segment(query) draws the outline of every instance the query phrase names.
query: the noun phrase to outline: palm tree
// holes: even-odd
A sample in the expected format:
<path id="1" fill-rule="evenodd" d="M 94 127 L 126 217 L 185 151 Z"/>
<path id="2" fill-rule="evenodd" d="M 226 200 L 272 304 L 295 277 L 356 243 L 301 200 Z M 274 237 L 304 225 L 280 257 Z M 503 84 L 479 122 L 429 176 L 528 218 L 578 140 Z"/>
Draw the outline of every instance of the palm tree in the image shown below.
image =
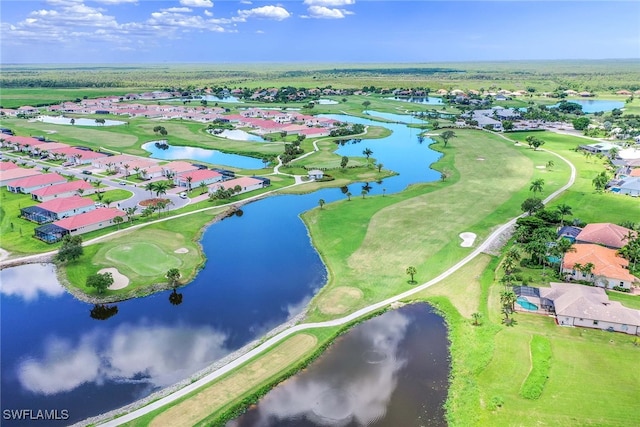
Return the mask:
<path id="1" fill-rule="evenodd" d="M 126 214 L 129 221 L 130 222 L 134 221 L 133 220 L 133 217 L 137 209 L 137 206 L 133 206 L 125 209 Z"/>
<path id="2" fill-rule="evenodd" d="M 373 151 L 369 148 L 365 148 L 362 153 L 366 156 L 367 162 L 368 162 L 370 157 L 373 153 Z"/>
<path id="3" fill-rule="evenodd" d="M 187 183 L 187 191 L 190 191 L 191 189 L 191 184 L 193 180 L 193 177 L 190 175 L 186 177 Z"/>
<path id="4" fill-rule="evenodd" d="M 78 189 L 77 190 L 77 194 L 80 196 L 82 196 L 85 190 L 81 188 L 80 188 Z"/>
<path id="5" fill-rule="evenodd" d="M 120 216 L 116 216 L 115 218 L 114 216 L 113 222 L 118 225 L 118 231 L 119 229 L 120 224 L 124 221 L 122 217 Z"/>
<path id="6" fill-rule="evenodd" d="M 572 214 L 572 210 L 570 206 L 566 204 L 561 204 L 556 207 L 556 208 L 561 217 L 561 226 L 565 225 L 564 224 L 564 216 L 566 215 L 570 215 Z"/>
<path id="7" fill-rule="evenodd" d="M 128 171 L 130 167 L 130 165 L 128 164 L 124 164 L 123 167 L 125 170 L 125 177 L 128 177 L 129 175 Z"/>
<path id="8" fill-rule="evenodd" d="M 158 200 L 155 205 L 158 210 L 158 216 L 159 218 L 163 209 L 167 208 L 168 204 L 168 202 L 164 200 Z"/>
<path id="9" fill-rule="evenodd" d="M 43 168 L 42 166 L 42 171 L 46 173 L 50 170 L 50 167 L 48 166 L 44 166 Z"/>
<path id="10" fill-rule="evenodd" d="M 593 263 L 589 262 L 582 266 L 581 270 L 580 270 L 585 278 L 586 278 L 591 275 L 595 267 L 595 266 Z"/>
<path id="11" fill-rule="evenodd" d="M 208 190 L 207 184 L 203 181 L 202 181 L 199 186 L 200 190 L 201 190 L 201 194 L 205 194 Z"/>
<path id="12" fill-rule="evenodd" d="M 539 178 L 531 182 L 530 189 L 534 194 L 534 198 L 537 192 L 543 192 L 544 180 L 545 179 Z"/>
<path id="13" fill-rule="evenodd" d="M 151 195 L 152 195 L 154 190 L 155 192 L 156 184 L 152 182 L 150 182 L 145 185 L 144 190 L 149 191 Z"/>
<path id="14" fill-rule="evenodd" d="M 178 269 L 176 268 L 172 268 L 167 271 L 166 277 L 168 281 L 168 283 L 171 287 L 175 288 L 178 283 L 179 278 L 180 279 L 181 275 Z"/>
<path id="15" fill-rule="evenodd" d="M 75 119 L 73 118 L 70 119 L 70 124 L 73 125 L 75 124 Z"/>
<path id="16" fill-rule="evenodd" d="M 363 200 L 368 193 L 368 191 L 363 189 L 361 192 L 361 193 Z"/>
<path id="17" fill-rule="evenodd" d="M 474 312 L 473 314 L 472 312 L 473 324 L 474 326 L 478 326 L 479 324 L 479 320 L 481 319 L 482 315 L 482 314 L 478 312 Z"/>
<path id="18" fill-rule="evenodd" d="M 156 183 L 154 187 L 154 191 L 156 192 L 156 196 L 158 197 L 167 193 L 168 188 L 168 184 L 164 181 L 160 181 Z"/>
<path id="19" fill-rule="evenodd" d="M 377 166 L 379 174 L 380 173 L 382 168 L 383 168 L 384 165 L 382 163 L 378 163 Z"/>
<path id="20" fill-rule="evenodd" d="M 553 160 L 549 160 L 546 165 L 547 170 L 548 169 L 551 169 L 555 164 Z"/>
<path id="21" fill-rule="evenodd" d="M 109 206 L 112 202 L 112 200 L 110 199 L 104 199 L 103 203 L 108 207 L 109 207 Z"/>
<path id="22" fill-rule="evenodd" d="M 137 166 L 136 166 L 133 168 L 136 173 L 137 178 L 141 177 L 140 176 L 140 172 L 141 168 Z"/>
<path id="23" fill-rule="evenodd" d="M 500 301 L 502 306 L 509 309 L 511 312 L 514 310 L 514 306 L 517 299 L 517 297 L 515 293 L 511 290 L 509 290 L 501 292 L 500 297 Z"/>
<path id="24" fill-rule="evenodd" d="M 411 278 L 409 283 L 415 283 L 414 276 L 417 272 L 416 268 L 413 266 L 409 266 L 408 268 L 407 266 L 406 273 L 408 276 L 409 274 Z"/>
<path id="25" fill-rule="evenodd" d="M 319 199 L 319 203 L 318 201 L 320 208 L 321 209 L 323 209 L 324 203 L 325 205 L 325 200 L 323 199 Z"/>
<path id="26" fill-rule="evenodd" d="M 351 192 L 347 192 L 346 195 L 348 197 L 348 201 L 352 201 L 351 200 L 352 193 Z"/>
<path id="27" fill-rule="evenodd" d="M 553 249 L 554 254 L 560 258 L 559 268 L 559 272 L 562 272 L 562 267 L 566 253 L 571 252 L 577 252 L 571 241 L 566 238 L 562 237 L 558 239 Z"/>

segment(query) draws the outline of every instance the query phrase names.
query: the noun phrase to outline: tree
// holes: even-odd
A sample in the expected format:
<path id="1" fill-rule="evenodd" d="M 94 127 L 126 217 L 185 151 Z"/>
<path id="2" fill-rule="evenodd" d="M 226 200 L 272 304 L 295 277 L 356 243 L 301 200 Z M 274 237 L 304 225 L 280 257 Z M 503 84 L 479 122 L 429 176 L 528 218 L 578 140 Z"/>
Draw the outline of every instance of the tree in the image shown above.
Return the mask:
<path id="1" fill-rule="evenodd" d="M 555 164 L 553 160 L 549 160 L 546 165 L 547 170 L 548 169 L 552 169 L 553 168 Z"/>
<path id="2" fill-rule="evenodd" d="M 347 192 L 346 195 L 348 197 L 348 201 L 352 201 L 351 200 L 352 193 L 351 192 Z"/>
<path id="3" fill-rule="evenodd" d="M 187 191 L 190 191 L 191 189 L 191 182 L 193 181 L 193 177 L 190 175 L 189 174 L 186 178 L 187 182 Z"/>
<path id="4" fill-rule="evenodd" d="M 368 162 L 370 157 L 373 153 L 373 151 L 369 148 L 365 148 L 362 153 L 366 156 L 367 162 Z"/>
<path id="5" fill-rule="evenodd" d="M 602 171 L 600 174 L 596 175 L 596 176 L 592 181 L 592 183 L 595 188 L 597 192 L 603 192 L 609 180 L 608 176 L 606 172 L 607 171 Z"/>
<path id="6" fill-rule="evenodd" d="M 50 170 L 50 167 L 48 166 L 44 166 L 43 168 L 42 166 L 42 171 L 46 173 Z"/>
<path id="7" fill-rule="evenodd" d="M 513 121 L 507 120 L 503 120 L 502 122 L 502 126 L 505 131 L 508 131 L 513 130 L 514 126 L 514 125 Z"/>
<path id="8" fill-rule="evenodd" d="M 414 277 L 417 273 L 417 269 L 413 266 L 409 266 L 406 270 L 406 274 L 410 276 L 410 281 L 408 282 L 412 284 L 415 283 Z"/>
<path id="9" fill-rule="evenodd" d="M 117 216 L 113 218 L 113 222 L 118 225 L 118 231 L 120 225 L 124 220 L 121 216 Z"/>
<path id="10" fill-rule="evenodd" d="M 103 294 L 106 289 L 114 283 L 113 275 L 109 272 L 104 273 L 99 273 L 93 274 L 87 277 L 86 282 L 86 286 L 89 287 L 95 288 L 99 294 Z"/>
<path id="11" fill-rule="evenodd" d="M 202 181 L 199 186 L 200 190 L 201 190 L 201 194 L 205 194 L 208 190 L 207 184 L 203 181 Z"/>
<path id="12" fill-rule="evenodd" d="M 111 199 L 105 198 L 103 201 L 104 205 L 105 204 L 108 208 L 109 206 L 113 201 Z"/>
<path id="13" fill-rule="evenodd" d="M 440 134 L 440 136 L 443 140 L 445 148 L 446 147 L 448 143 L 449 139 L 450 139 L 457 136 L 456 135 L 454 131 L 450 130 L 446 130 Z"/>
<path id="14" fill-rule="evenodd" d="M 134 207 L 125 208 L 125 212 L 127 216 L 129 222 L 131 222 L 133 221 L 133 217 L 135 213 L 137 210 L 137 206 L 132 206 Z"/>
<path id="15" fill-rule="evenodd" d="M 530 215 L 532 215 L 538 211 L 544 208 L 544 204 L 543 204 L 542 200 L 539 199 L 534 197 L 535 198 L 529 198 L 524 201 L 521 206 L 522 212 L 526 212 Z"/>
<path id="16" fill-rule="evenodd" d="M 144 190 L 151 192 L 149 193 L 152 194 L 153 194 L 153 191 L 155 191 L 156 184 L 152 182 L 150 182 L 145 185 Z"/>
<path id="17" fill-rule="evenodd" d="M 133 169 L 136 174 L 136 177 L 139 178 L 140 178 L 140 174 L 141 168 L 137 166 L 136 165 Z"/>
<path id="18" fill-rule="evenodd" d="M 361 192 L 361 193 L 363 200 L 368 193 L 368 191 L 363 189 Z"/>
<path id="19" fill-rule="evenodd" d="M 480 324 L 479 322 L 482 317 L 482 314 L 478 312 L 474 312 L 473 314 L 472 312 L 473 324 L 474 326 L 478 326 Z"/>
<path id="20" fill-rule="evenodd" d="M 181 276 L 181 274 L 177 268 L 172 268 L 167 271 L 166 276 L 169 285 L 174 288 L 176 287 Z"/>
<path id="21" fill-rule="evenodd" d="M 262 161 L 264 165 L 264 168 L 268 168 L 267 167 L 270 161 L 268 158 L 264 157 L 263 159 L 262 157 Z"/>
<path id="22" fill-rule="evenodd" d="M 70 124 L 73 125 L 75 125 L 75 119 L 73 118 L 70 119 Z"/>
<path id="23" fill-rule="evenodd" d="M 380 173 L 382 168 L 383 168 L 384 165 L 383 164 L 379 162 L 380 163 L 377 163 L 378 172 Z"/>
<path id="24" fill-rule="evenodd" d="M 566 238 L 562 237 L 556 241 L 554 247 L 553 245 L 552 253 L 560 259 L 559 266 L 559 272 L 563 271 L 562 270 L 562 266 L 565 255 L 569 252 L 575 252 L 576 250 L 574 247 L 572 242 Z"/>
<path id="25" fill-rule="evenodd" d="M 534 198 L 537 192 L 541 193 L 543 190 L 544 183 L 544 179 L 540 178 L 538 178 L 531 182 L 530 189 L 534 194 Z"/>
<path id="26" fill-rule="evenodd" d="M 168 188 L 168 184 L 164 181 L 160 181 L 156 183 L 154 187 L 154 191 L 156 192 L 156 196 L 158 197 L 167 193 Z"/>
<path id="27" fill-rule="evenodd" d="M 572 215 L 572 210 L 570 206 L 566 204 L 561 204 L 557 206 L 556 207 L 556 211 L 557 210 L 561 217 L 561 226 L 565 225 L 564 224 L 564 216 L 567 215 Z"/>
<path id="28" fill-rule="evenodd" d="M 321 209 L 323 209 L 324 203 L 325 205 L 325 200 L 323 199 L 319 199 L 319 203 L 318 201 L 320 208 Z"/>
<path id="29" fill-rule="evenodd" d="M 361 104 L 366 108 L 364 109 L 368 109 L 368 108 L 371 104 L 371 102 L 367 100 L 366 100 Z"/>
<path id="30" fill-rule="evenodd" d="M 73 236 L 68 234 L 63 237 L 61 246 L 55 258 L 56 261 L 63 262 L 74 261 L 80 257 L 83 253 L 82 242 L 81 236 Z"/>
<path id="31" fill-rule="evenodd" d="M 517 297 L 515 293 L 511 290 L 509 290 L 501 292 L 500 296 L 500 300 L 501 304 L 504 308 L 506 308 L 512 312 L 514 311 L 514 306 L 517 299 Z"/>
<path id="32" fill-rule="evenodd" d="M 572 124 L 575 130 L 583 130 L 587 128 L 590 122 L 589 118 L 582 116 L 584 117 L 579 117 L 572 120 Z"/>
<path id="33" fill-rule="evenodd" d="M 340 165 L 342 169 L 345 169 L 349 161 L 349 158 L 347 156 L 343 156 L 341 160 L 341 164 Z"/>
<path id="34" fill-rule="evenodd" d="M 521 254 L 516 246 L 511 246 L 507 251 L 503 260 L 502 266 L 504 271 L 506 275 L 511 275 L 515 270 L 521 258 Z"/>
<path id="35" fill-rule="evenodd" d="M 124 164 L 123 167 L 125 170 L 125 177 L 128 177 L 129 175 L 129 171 L 130 165 L 128 164 Z"/>
<path id="36" fill-rule="evenodd" d="M 451 172 L 450 170 L 445 168 L 441 171 L 440 176 L 441 181 L 444 182 L 451 176 Z"/>

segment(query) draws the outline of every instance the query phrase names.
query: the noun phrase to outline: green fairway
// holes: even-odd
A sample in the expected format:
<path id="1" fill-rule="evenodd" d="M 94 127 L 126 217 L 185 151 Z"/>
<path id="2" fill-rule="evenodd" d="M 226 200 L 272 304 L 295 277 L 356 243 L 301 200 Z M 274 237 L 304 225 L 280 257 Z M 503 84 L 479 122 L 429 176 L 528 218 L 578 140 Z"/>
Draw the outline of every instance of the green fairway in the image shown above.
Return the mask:
<path id="1" fill-rule="evenodd" d="M 435 167 L 448 167 L 460 172 L 447 181 L 416 185 L 403 192 L 384 197 L 380 196 L 363 199 L 359 197 L 330 204 L 321 209 L 314 209 L 303 215 L 314 242 L 328 267 L 331 279 L 316 298 L 309 313 L 310 319 L 322 319 L 326 317 L 314 304 L 322 305 L 322 298 L 331 298 L 332 287 L 355 287 L 362 290 L 364 297 L 350 308 L 354 309 L 410 288 L 404 271 L 410 264 L 417 268 L 416 280 L 421 283 L 443 271 L 473 249 L 460 247 L 459 233 L 471 231 L 479 235 L 476 244 L 487 236 L 491 228 L 520 213 L 520 203 L 529 196 L 528 183 L 539 176 L 545 179 L 545 194 L 560 187 L 568 178 L 568 166 L 549 153 L 531 150 L 521 150 L 498 137 L 484 132 L 470 131 L 457 131 L 456 143 L 444 149 L 445 157 Z M 552 159 L 556 159 L 556 167 L 551 170 L 537 168 Z"/>
<path id="2" fill-rule="evenodd" d="M 153 243 L 143 242 L 133 242 L 128 244 L 115 246 L 105 252 L 104 256 L 106 260 L 114 262 L 116 264 L 125 264 L 140 276 L 155 276 L 166 272 L 171 268 L 179 268 L 183 262 L 175 256 L 169 254 Z"/>

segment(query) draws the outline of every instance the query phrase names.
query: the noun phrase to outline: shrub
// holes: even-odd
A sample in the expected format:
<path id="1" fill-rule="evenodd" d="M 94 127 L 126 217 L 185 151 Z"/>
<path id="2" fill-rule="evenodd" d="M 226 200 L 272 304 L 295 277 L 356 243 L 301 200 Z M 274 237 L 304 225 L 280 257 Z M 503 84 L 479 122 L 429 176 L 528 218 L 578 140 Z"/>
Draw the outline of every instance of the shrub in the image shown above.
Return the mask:
<path id="1" fill-rule="evenodd" d="M 613 289 L 614 290 L 622 292 L 626 292 L 629 293 L 630 291 L 630 289 L 619 286 L 614 286 Z"/>

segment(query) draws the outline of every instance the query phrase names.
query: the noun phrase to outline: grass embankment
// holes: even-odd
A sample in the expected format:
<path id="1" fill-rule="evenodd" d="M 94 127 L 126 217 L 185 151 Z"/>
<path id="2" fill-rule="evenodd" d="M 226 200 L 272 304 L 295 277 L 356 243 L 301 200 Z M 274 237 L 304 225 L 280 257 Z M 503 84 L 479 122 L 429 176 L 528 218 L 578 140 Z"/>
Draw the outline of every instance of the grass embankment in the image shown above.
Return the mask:
<path id="1" fill-rule="evenodd" d="M 0 189 L 0 247 L 12 253 L 13 256 L 25 255 L 50 251 L 58 248 L 60 244 L 48 244 L 33 237 L 35 228 L 39 227 L 40 225 L 19 217 L 20 213 L 20 209 L 38 204 L 38 202 L 32 199 L 30 194 L 18 194 L 7 191 L 6 186 Z"/>
<path id="2" fill-rule="evenodd" d="M 327 205 L 322 210 L 314 209 L 304 214 L 303 218 L 330 273 L 329 283 L 313 301 L 309 314 L 309 320 L 321 320 L 337 315 L 332 302 L 340 299 L 346 288 L 358 288 L 363 296 L 345 307 L 345 313 L 409 289 L 405 268 L 411 265 L 417 268 L 416 280 L 421 283 L 435 276 L 469 253 L 473 249 L 460 247 L 459 233 L 468 231 L 477 233 L 479 241 L 487 237 L 493 227 L 520 213 L 520 204 L 529 196 L 529 182 L 536 178 L 545 178 L 545 195 L 567 182 L 569 174 L 568 165 L 558 161 L 552 170 L 543 167 L 551 159 L 559 160 L 550 153 L 530 150 L 520 150 L 512 144 L 486 132 L 458 131 L 458 137 L 442 150 L 446 155 L 434 166 L 456 171 L 448 181 L 415 185 L 400 193 L 366 198 L 356 197 Z M 464 171 L 462 178 L 458 171 Z"/>
<path id="3" fill-rule="evenodd" d="M 188 283 L 195 275 L 205 260 L 198 242 L 205 224 L 211 221 L 222 212 L 223 208 L 206 211 L 149 225 L 143 228 L 119 234 L 103 242 L 85 247 L 83 255 L 77 260 L 66 265 L 63 272 L 71 285 L 91 297 L 125 299 L 154 292 L 153 284 L 160 284 L 160 288 L 167 287 L 166 272 L 171 268 L 178 268 L 182 276 L 181 283 Z M 98 295 L 94 289 L 86 287 L 85 282 L 87 277 L 106 267 L 115 267 L 131 281 L 126 288 L 118 290 L 108 290 L 102 295 Z"/>
<path id="4" fill-rule="evenodd" d="M 109 96 L 119 96 L 134 92 L 141 92 L 155 90 L 155 88 L 125 87 L 115 88 L 107 88 L 103 87 L 97 88 L 49 88 L 11 88 L 3 87 L 0 97 L 0 105 L 4 108 L 16 108 L 28 105 L 34 106 L 46 104 L 56 104 L 66 101 L 74 101 L 85 97 L 94 98 Z"/>
<path id="5" fill-rule="evenodd" d="M 521 387 L 520 394 L 523 398 L 534 400 L 539 398 L 543 392 L 544 386 L 548 378 L 552 356 L 550 342 L 548 338 L 537 335 L 533 335 L 530 343 L 531 365 L 531 370 Z"/>

